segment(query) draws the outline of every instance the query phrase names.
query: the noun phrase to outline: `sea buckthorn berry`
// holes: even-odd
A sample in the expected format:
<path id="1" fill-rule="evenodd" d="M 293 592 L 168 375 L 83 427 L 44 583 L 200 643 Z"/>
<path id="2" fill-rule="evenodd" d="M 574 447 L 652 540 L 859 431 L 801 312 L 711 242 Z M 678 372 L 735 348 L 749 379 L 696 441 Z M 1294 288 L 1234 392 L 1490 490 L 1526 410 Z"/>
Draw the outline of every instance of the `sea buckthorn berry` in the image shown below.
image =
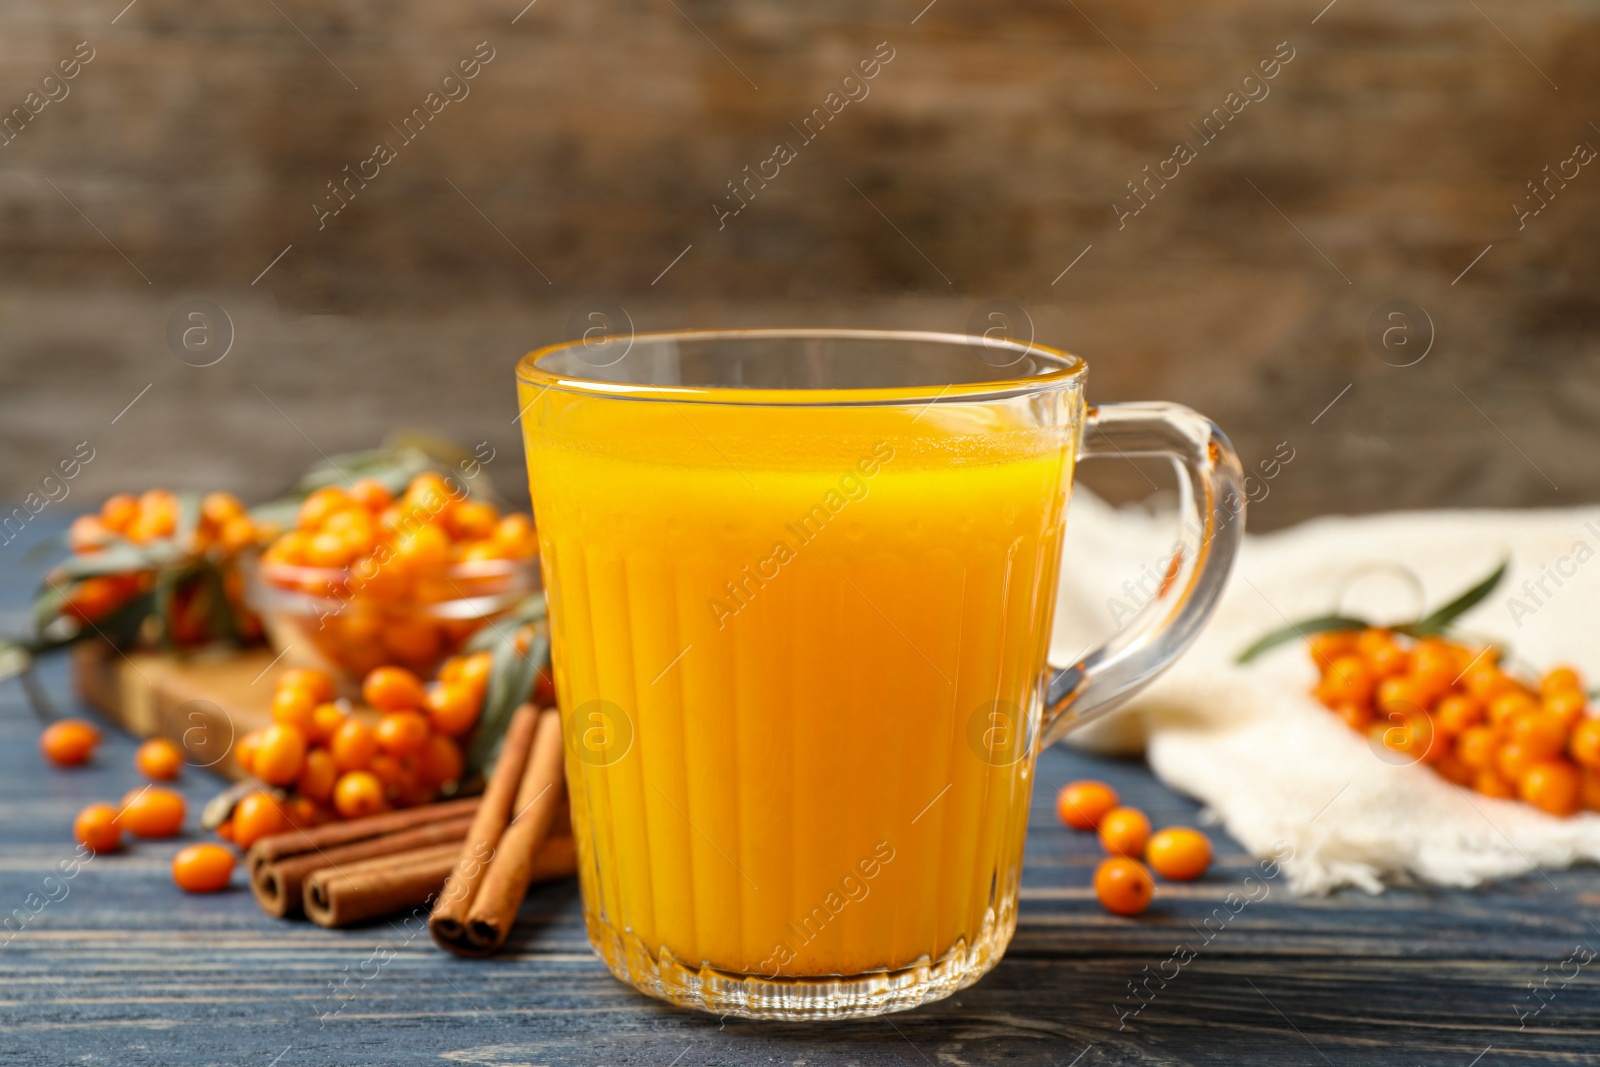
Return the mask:
<path id="1" fill-rule="evenodd" d="M 256 543 L 261 534 L 252 520 L 247 516 L 240 516 L 229 520 L 223 525 L 219 534 L 219 542 L 225 551 L 233 553 L 249 547 Z"/>
<path id="2" fill-rule="evenodd" d="M 1569 751 L 1573 759 L 1585 767 L 1600 771 L 1600 719 L 1588 718 L 1582 720 L 1574 727 L 1570 736 Z"/>
<path id="3" fill-rule="evenodd" d="M 1142 855 L 1150 835 L 1150 822 L 1143 812 L 1131 807 L 1116 807 L 1105 814 L 1099 822 L 1099 839 L 1104 849 L 1110 853 L 1133 857 Z"/>
<path id="4" fill-rule="evenodd" d="M 114 533 L 105 526 L 97 514 L 78 515 L 70 524 L 68 534 L 68 546 L 75 552 L 81 553 L 93 550 L 107 543 L 115 537 Z"/>
<path id="5" fill-rule="evenodd" d="M 275 799 L 269 794 L 257 791 L 243 796 L 235 807 L 232 819 L 235 844 L 242 849 L 247 849 L 258 840 L 290 829 L 287 817 Z"/>
<path id="6" fill-rule="evenodd" d="M 1210 840 L 1203 834 L 1190 828 L 1169 828 L 1156 832 L 1150 839 L 1145 850 L 1145 861 L 1161 876 L 1170 880 L 1185 881 L 1197 879 L 1203 875 L 1211 863 L 1212 851 Z"/>
<path id="7" fill-rule="evenodd" d="M 1357 636 L 1357 650 L 1378 678 L 1387 678 L 1405 673 L 1409 666 L 1410 654 L 1395 641 L 1393 635 L 1388 630 L 1368 629 Z"/>
<path id="8" fill-rule="evenodd" d="M 1582 778 L 1578 767 L 1564 760 L 1541 760 L 1531 765 L 1518 780 L 1518 793 L 1523 800 L 1553 815 L 1564 816 L 1576 813 L 1582 806 Z"/>
<path id="9" fill-rule="evenodd" d="M 186 892 L 195 893 L 207 893 L 220 891 L 229 885 L 235 863 L 232 851 L 220 845 L 206 843 L 188 846 L 177 853 L 174 857 L 171 868 L 175 884 Z"/>
<path id="10" fill-rule="evenodd" d="M 1483 795 L 1510 800 L 1516 796 L 1516 786 L 1492 768 L 1485 767 L 1475 771 L 1472 788 Z"/>
<path id="11" fill-rule="evenodd" d="M 74 820 L 73 831 L 75 839 L 96 853 L 114 851 L 121 845 L 121 830 L 117 822 L 117 811 L 110 804 L 96 803 L 85 807 Z"/>
<path id="12" fill-rule="evenodd" d="M 308 689 L 298 685 L 280 685 L 274 691 L 271 706 L 271 715 L 275 723 L 291 725 L 305 733 L 310 733 L 313 726 L 315 708 L 319 703 Z"/>
<path id="13" fill-rule="evenodd" d="M 393 495 L 384 483 L 373 477 L 363 477 L 355 481 L 347 492 L 350 499 L 373 511 L 381 511 L 393 502 Z"/>
<path id="14" fill-rule="evenodd" d="M 1509 725 L 1509 737 L 1538 760 L 1560 755 L 1567 743 L 1568 731 L 1564 723 L 1555 716 L 1542 711 L 1533 711 L 1520 714 L 1511 719 Z"/>
<path id="15" fill-rule="evenodd" d="M 429 719 L 419 712 L 413 711 L 398 711 L 383 715 L 374 731 L 380 748 L 389 754 L 398 757 L 409 756 L 420 752 L 426 742 L 430 732 Z"/>
<path id="16" fill-rule="evenodd" d="M 175 791 L 160 787 L 145 787 L 126 796 L 117 817 L 119 825 L 137 837 L 155 839 L 171 837 L 180 832 L 185 812 L 185 799 Z"/>
<path id="17" fill-rule="evenodd" d="M 297 525 L 303 529 L 315 529 L 320 527 L 331 514 L 346 507 L 352 502 L 344 491 L 336 486 L 325 486 L 312 491 L 302 502 L 297 515 Z"/>
<path id="18" fill-rule="evenodd" d="M 1466 670 L 1462 678 L 1462 682 L 1470 693 L 1487 703 L 1502 693 L 1518 689 L 1517 683 L 1503 673 L 1495 663 L 1486 656 Z"/>
<path id="19" fill-rule="evenodd" d="M 487 651 L 480 651 L 462 659 L 458 680 L 463 684 L 473 687 L 478 694 L 480 702 L 489 680 L 493 665 L 493 655 Z"/>
<path id="20" fill-rule="evenodd" d="M 263 730 L 253 761 L 252 768 L 255 776 L 272 785 L 287 786 L 298 778 L 307 750 L 305 735 L 297 727 L 281 722 L 276 722 Z"/>
<path id="21" fill-rule="evenodd" d="M 405 769 L 400 759 L 385 752 L 380 752 L 372 758 L 367 768 L 370 773 L 377 778 L 384 788 L 385 797 L 392 797 L 396 795 L 407 777 Z"/>
<path id="22" fill-rule="evenodd" d="M 370 672 L 363 683 L 362 694 L 366 702 L 373 707 L 385 711 L 398 711 L 417 710 L 425 707 L 426 694 L 421 682 L 414 673 L 402 667 L 384 666 Z"/>
<path id="23" fill-rule="evenodd" d="M 243 504 L 238 497 L 226 492 L 209 492 L 203 498 L 201 504 L 201 515 L 207 521 L 220 527 L 232 519 L 245 515 L 245 510 Z"/>
<path id="24" fill-rule="evenodd" d="M 1558 719 L 1570 730 L 1584 717 L 1587 706 L 1587 699 L 1582 692 L 1575 690 L 1555 690 L 1543 695 L 1541 703 L 1544 711 Z"/>
<path id="25" fill-rule="evenodd" d="M 1353 655 L 1344 655 L 1333 660 L 1317 688 L 1317 696 L 1331 707 L 1343 703 L 1367 703 L 1371 701 L 1376 680 L 1372 669 L 1364 658 Z"/>
<path id="26" fill-rule="evenodd" d="M 287 687 L 295 687 L 305 690 L 316 704 L 333 700 L 335 693 L 334 681 L 331 676 L 324 671 L 308 668 L 289 668 L 278 678 L 275 688 L 280 690 Z"/>
<path id="27" fill-rule="evenodd" d="M 1503 778 L 1512 783 L 1519 782 L 1522 776 L 1541 757 L 1529 751 L 1521 744 L 1515 741 L 1504 741 L 1496 753 L 1495 768 Z"/>
<path id="28" fill-rule="evenodd" d="M 1315 664 L 1325 672 L 1337 657 L 1354 653 L 1356 649 L 1355 632 L 1348 630 L 1336 630 L 1313 634 L 1308 639 L 1308 650 Z"/>
<path id="29" fill-rule="evenodd" d="M 489 538 L 494 534 L 499 518 L 497 509 L 491 504 L 473 500 L 466 500 L 459 503 L 450 511 L 449 520 L 450 528 L 458 539 L 467 540 L 476 540 Z"/>
<path id="30" fill-rule="evenodd" d="M 1379 684 L 1375 703 L 1378 711 L 1385 714 L 1395 712 L 1409 714 L 1422 712 L 1430 696 L 1412 677 L 1406 676 L 1384 678 Z"/>
<path id="31" fill-rule="evenodd" d="M 1458 735 L 1467 729 L 1482 722 L 1485 716 L 1485 710 L 1481 702 L 1470 695 L 1462 693 L 1445 696 L 1435 707 L 1434 712 L 1437 726 L 1447 734 Z"/>
<path id="32" fill-rule="evenodd" d="M 537 537 L 532 518 L 525 514 L 515 513 L 503 517 L 496 526 L 493 537 L 495 543 L 506 558 L 529 558 L 537 552 Z"/>
<path id="33" fill-rule="evenodd" d="M 1442 777 L 1456 785 L 1466 786 L 1470 784 L 1475 774 L 1474 768 L 1470 767 L 1456 754 L 1448 752 L 1432 764 L 1435 771 Z"/>
<path id="34" fill-rule="evenodd" d="M 1134 859 L 1123 856 L 1113 856 L 1102 861 L 1095 872 L 1094 885 L 1097 897 L 1106 910 L 1121 916 L 1136 916 L 1147 909 L 1153 897 L 1154 887 L 1152 878 L 1143 864 Z"/>
<path id="35" fill-rule="evenodd" d="M 1449 689 L 1459 672 L 1455 647 L 1437 638 L 1428 638 L 1421 642 L 1412 654 L 1409 677 L 1422 695 L 1423 701 L 1431 701 Z"/>
<path id="36" fill-rule="evenodd" d="M 1499 731 L 1491 726 L 1479 724 L 1468 728 L 1461 733 L 1456 742 L 1456 754 L 1464 764 L 1475 770 L 1479 770 L 1492 767 L 1501 741 Z"/>
<path id="37" fill-rule="evenodd" d="M 319 803 L 325 803 L 330 800 L 338 773 L 332 756 L 326 749 L 314 748 L 307 752 L 299 775 L 296 781 L 296 789 L 301 795 Z"/>
<path id="38" fill-rule="evenodd" d="M 1488 717 L 1490 722 L 1501 725 L 1522 714 L 1539 710 L 1539 703 L 1529 694 L 1520 688 L 1504 690 L 1488 701 Z"/>
<path id="39" fill-rule="evenodd" d="M 376 814 L 385 809 L 384 786 L 376 775 L 368 771 L 351 771 L 341 776 L 336 783 L 334 793 L 334 805 L 341 817 L 348 819 Z"/>
<path id="40" fill-rule="evenodd" d="M 1581 791 L 1584 807 L 1589 810 L 1600 810 L 1600 772 L 1586 766 L 1582 771 L 1582 778 Z"/>
<path id="41" fill-rule="evenodd" d="M 118 493 L 107 499 L 102 506 L 99 515 L 101 521 L 107 529 L 117 533 L 123 533 L 138 514 L 139 506 L 136 498 L 126 493 Z"/>
<path id="42" fill-rule="evenodd" d="M 1369 705 L 1350 702 L 1337 704 L 1332 710 L 1352 729 L 1360 732 L 1364 732 L 1372 720 L 1373 710 Z"/>
<path id="43" fill-rule="evenodd" d="M 258 729 L 243 733 L 234 744 L 232 753 L 234 761 L 238 768 L 246 774 L 253 774 L 255 755 L 259 748 L 262 735 L 264 730 Z"/>
<path id="44" fill-rule="evenodd" d="M 346 719 L 345 711 L 337 702 L 321 703 L 314 709 L 311 727 L 307 739 L 317 744 L 329 741 Z"/>
<path id="45" fill-rule="evenodd" d="M 464 760 L 459 747 L 451 738 L 438 734 L 430 736 L 424 748 L 417 758 L 417 778 L 420 783 L 433 788 L 461 779 L 464 769 Z"/>
<path id="46" fill-rule="evenodd" d="M 1582 691 L 1582 680 L 1578 673 L 1571 667 L 1561 666 L 1551 670 L 1540 680 L 1539 689 L 1540 694 L 1547 696 L 1553 692 L 1564 691 Z"/>
<path id="47" fill-rule="evenodd" d="M 378 743 L 372 727 L 355 718 L 347 718 L 330 739 L 329 748 L 337 768 L 342 772 L 354 771 L 365 768 L 378 751 Z"/>
<path id="48" fill-rule="evenodd" d="M 140 773 L 153 780 L 171 780 L 178 776 L 183 760 L 182 753 L 176 744 L 166 738 L 156 738 L 143 742 L 136 751 L 134 758 L 135 766 Z"/>
<path id="49" fill-rule="evenodd" d="M 40 744 L 41 750 L 46 759 L 53 764 L 64 767 L 81 765 L 90 758 L 100 739 L 100 734 L 97 728 L 90 723 L 80 719 L 64 719 L 51 724 L 41 733 Z"/>
<path id="50" fill-rule="evenodd" d="M 458 736 L 467 732 L 475 725 L 480 713 L 482 697 L 481 691 L 465 683 L 440 682 L 429 688 L 425 698 L 428 714 L 434 729 L 449 736 Z"/>
<path id="51" fill-rule="evenodd" d="M 397 558 L 407 565 L 419 571 L 437 570 L 446 566 L 451 560 L 451 550 L 448 536 L 434 525 L 425 525 L 413 531 L 401 535 L 396 539 L 394 548 Z"/>
<path id="52" fill-rule="evenodd" d="M 352 551 L 344 538 L 339 533 L 323 530 L 312 535 L 307 542 L 305 553 L 305 562 L 312 567 L 327 568 L 339 568 L 350 562 L 358 554 Z"/>
<path id="53" fill-rule="evenodd" d="M 1059 791 L 1056 802 L 1057 816 L 1064 824 L 1078 830 L 1087 831 L 1097 829 L 1104 815 L 1118 805 L 1118 794 L 1109 784 L 1095 780 L 1079 780 L 1067 784 Z"/>

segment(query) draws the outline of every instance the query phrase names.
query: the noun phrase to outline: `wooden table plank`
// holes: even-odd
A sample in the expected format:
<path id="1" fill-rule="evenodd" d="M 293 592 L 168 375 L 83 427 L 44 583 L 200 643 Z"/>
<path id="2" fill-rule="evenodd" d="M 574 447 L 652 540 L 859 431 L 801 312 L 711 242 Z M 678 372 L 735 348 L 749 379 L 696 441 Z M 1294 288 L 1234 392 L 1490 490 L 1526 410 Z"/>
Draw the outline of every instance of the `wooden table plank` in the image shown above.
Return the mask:
<path id="1" fill-rule="evenodd" d="M 1041 758 L 1017 935 L 1003 963 L 977 986 L 937 1005 L 884 1019 L 802 1026 L 713 1019 L 655 1002 L 616 983 L 587 948 L 574 885 L 539 887 L 529 896 L 506 954 L 486 962 L 450 958 L 402 922 L 338 932 L 265 918 L 242 886 L 213 897 L 186 897 L 171 886 L 166 863 L 184 842 L 140 842 L 127 853 L 94 858 L 14 936 L 0 932 L 0 1064 L 254 1064 L 445 1063 L 560 1065 L 840 1064 L 957 1067 L 962 1064 L 1303 1064 L 1394 1063 L 1470 1067 L 1535 1061 L 1593 1063 L 1600 1045 L 1600 960 L 1589 964 L 1519 1028 L 1519 1013 L 1538 1007 L 1527 986 L 1554 973 L 1580 943 L 1599 950 L 1600 876 L 1592 869 L 1535 876 L 1475 894 L 1431 889 L 1294 900 L 1278 880 L 1204 943 L 1203 925 L 1256 864 L 1216 830 L 1219 862 L 1200 884 L 1163 889 L 1148 915 L 1129 921 L 1102 913 L 1087 886 L 1099 852 L 1092 837 L 1061 829 L 1049 808 L 1056 787 L 1087 773 L 1110 780 L 1159 825 L 1196 822 L 1195 805 L 1163 788 L 1141 764 L 1093 759 L 1058 748 Z M 0 913 L 21 907 L 72 850 L 69 824 L 79 806 L 135 787 L 131 739 L 112 729 L 90 768 L 49 771 L 36 754 L 37 727 L 15 682 L 0 686 Z M 14 544 L 0 579 L 0 607 L 11 626 L 27 589 Z M 1129 984 L 1164 968 L 1170 976 L 1137 1015 Z M 190 770 L 179 784 L 195 808 L 218 787 L 217 779 Z M 68 701 L 66 664 L 58 659 L 43 670 L 51 694 Z M 1197 952 L 1183 967 L 1167 961 L 1184 942 Z"/>

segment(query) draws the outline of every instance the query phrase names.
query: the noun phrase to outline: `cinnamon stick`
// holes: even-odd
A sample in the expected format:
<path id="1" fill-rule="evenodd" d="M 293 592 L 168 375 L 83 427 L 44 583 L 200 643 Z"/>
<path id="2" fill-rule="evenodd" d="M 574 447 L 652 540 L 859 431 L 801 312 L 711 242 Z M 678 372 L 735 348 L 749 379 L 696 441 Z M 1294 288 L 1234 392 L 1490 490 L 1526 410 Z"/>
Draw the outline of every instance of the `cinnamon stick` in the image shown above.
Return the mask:
<path id="1" fill-rule="evenodd" d="M 524 774 L 519 788 L 515 814 L 488 866 L 466 918 L 465 935 L 473 954 L 487 954 L 499 949 L 508 935 L 533 878 L 533 873 L 564 796 L 562 737 L 559 713 L 552 707 L 541 714 Z"/>
<path id="2" fill-rule="evenodd" d="M 288 855 L 328 848 L 417 826 L 474 813 L 481 801 L 477 796 L 401 809 L 362 818 L 328 823 L 311 829 L 297 829 L 263 838 L 250 847 L 249 857 L 269 861 Z"/>
<path id="3" fill-rule="evenodd" d="M 438 844 L 459 844 L 467 835 L 473 817 L 469 813 L 452 818 L 325 848 L 319 848 L 271 860 L 252 851 L 248 871 L 251 890 L 263 911 L 275 917 L 291 917 L 301 913 L 304 882 L 314 872 L 327 868 L 344 869 L 365 860 L 393 856 Z"/>
<path id="4" fill-rule="evenodd" d="M 340 870 L 330 867 L 313 872 L 304 882 L 303 907 L 309 919 L 324 927 L 343 927 L 412 909 L 419 912 L 433 901 L 460 857 L 460 846 L 454 843 L 423 848 L 353 864 Z M 540 882 L 569 877 L 576 872 L 576 847 L 569 833 L 549 838 L 533 864 L 532 881 Z"/>
<path id="5" fill-rule="evenodd" d="M 434 940 L 445 947 L 464 939 L 464 922 L 488 862 L 512 817 L 514 804 L 532 746 L 539 715 L 531 705 L 522 705 L 513 715 L 503 739 L 500 752 L 464 844 L 430 915 L 429 928 Z"/>

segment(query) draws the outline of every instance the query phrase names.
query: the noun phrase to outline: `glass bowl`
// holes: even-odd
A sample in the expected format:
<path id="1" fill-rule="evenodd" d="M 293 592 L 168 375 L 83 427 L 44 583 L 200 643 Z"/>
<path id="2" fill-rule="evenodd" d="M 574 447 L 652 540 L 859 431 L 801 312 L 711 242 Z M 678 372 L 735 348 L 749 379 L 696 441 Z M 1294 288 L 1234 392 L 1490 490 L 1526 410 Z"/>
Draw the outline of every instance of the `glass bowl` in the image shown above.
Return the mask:
<path id="1" fill-rule="evenodd" d="M 288 664 L 326 670 L 350 687 L 358 687 L 367 673 L 379 666 L 396 663 L 427 679 L 479 629 L 516 608 L 528 595 L 540 589 L 538 558 L 458 562 L 427 576 L 401 582 L 379 570 L 366 577 L 345 568 L 322 568 L 265 561 L 256 556 L 245 563 L 248 605 L 261 617 L 268 639 Z"/>

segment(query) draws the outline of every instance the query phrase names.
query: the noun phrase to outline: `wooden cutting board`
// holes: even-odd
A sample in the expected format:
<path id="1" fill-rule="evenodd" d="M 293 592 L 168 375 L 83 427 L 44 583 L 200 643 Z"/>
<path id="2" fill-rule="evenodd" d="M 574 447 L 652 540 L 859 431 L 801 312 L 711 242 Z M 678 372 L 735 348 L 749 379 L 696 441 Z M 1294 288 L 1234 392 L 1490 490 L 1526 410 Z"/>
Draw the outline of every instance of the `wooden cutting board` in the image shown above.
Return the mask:
<path id="1" fill-rule="evenodd" d="M 88 640 L 73 647 L 75 685 L 82 699 L 139 738 L 165 736 L 185 749 L 192 764 L 234 780 L 243 777 L 232 756 L 234 742 L 245 733 L 271 724 L 270 706 L 275 680 L 289 666 L 268 649 L 183 656 L 153 652 L 120 653 L 106 644 Z"/>

